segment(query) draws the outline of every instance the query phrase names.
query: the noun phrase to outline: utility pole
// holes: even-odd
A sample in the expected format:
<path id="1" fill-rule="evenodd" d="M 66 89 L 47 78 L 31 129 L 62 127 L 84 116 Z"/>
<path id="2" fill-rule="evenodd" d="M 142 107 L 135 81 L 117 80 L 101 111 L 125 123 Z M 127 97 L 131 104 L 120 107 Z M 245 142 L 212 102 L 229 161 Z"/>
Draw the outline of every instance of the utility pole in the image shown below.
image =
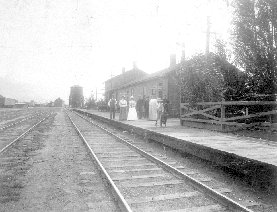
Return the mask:
<path id="1" fill-rule="evenodd" d="M 210 39 L 210 35 L 213 34 L 217 34 L 214 32 L 212 32 L 210 31 L 211 25 L 210 21 L 210 17 L 209 13 L 210 15 L 211 5 L 212 7 L 211 2 L 211 0 L 207 0 L 207 26 L 205 34 L 206 32 L 206 46 L 205 50 L 206 64 L 206 69 L 208 68 L 209 62 L 209 53 Z"/>
<path id="2" fill-rule="evenodd" d="M 97 100 L 97 87 L 95 87 L 96 89 L 96 102 Z"/>
<path id="3" fill-rule="evenodd" d="M 211 34 L 210 29 L 210 16 L 207 16 L 207 23 L 206 38 L 206 47 L 205 51 L 206 59 L 208 58 L 209 50 L 210 36 L 210 32 Z"/>
<path id="4" fill-rule="evenodd" d="M 112 83 L 112 79 L 114 75 L 112 73 L 112 69 L 111 71 L 111 75 L 110 73 L 111 80 L 110 78 L 111 82 L 111 91 L 110 95 L 111 93 L 110 97 L 111 99 L 112 95 L 112 88 L 113 84 Z"/>
<path id="5" fill-rule="evenodd" d="M 206 64 L 206 69 L 208 68 L 209 62 L 209 54 L 210 38 L 211 34 L 216 34 L 216 32 L 212 32 L 210 31 L 211 25 L 210 20 L 210 16 L 207 16 L 207 28 L 205 32 L 206 34 L 206 46 L 205 50 Z"/>

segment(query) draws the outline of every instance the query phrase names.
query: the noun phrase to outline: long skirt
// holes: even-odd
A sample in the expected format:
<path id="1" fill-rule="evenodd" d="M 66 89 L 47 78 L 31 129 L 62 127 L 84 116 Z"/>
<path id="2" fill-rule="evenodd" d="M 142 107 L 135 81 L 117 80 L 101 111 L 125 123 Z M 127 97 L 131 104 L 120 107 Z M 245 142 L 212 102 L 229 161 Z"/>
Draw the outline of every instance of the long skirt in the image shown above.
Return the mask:
<path id="1" fill-rule="evenodd" d="M 149 107 L 149 120 L 157 120 L 157 105 L 155 104 L 150 104 Z"/>
<path id="2" fill-rule="evenodd" d="M 119 120 L 127 120 L 127 107 L 121 107 L 120 109 Z"/>
<path id="3" fill-rule="evenodd" d="M 128 117 L 127 115 L 127 120 L 137 120 L 138 118 L 137 117 L 137 113 L 135 108 L 129 108 Z"/>

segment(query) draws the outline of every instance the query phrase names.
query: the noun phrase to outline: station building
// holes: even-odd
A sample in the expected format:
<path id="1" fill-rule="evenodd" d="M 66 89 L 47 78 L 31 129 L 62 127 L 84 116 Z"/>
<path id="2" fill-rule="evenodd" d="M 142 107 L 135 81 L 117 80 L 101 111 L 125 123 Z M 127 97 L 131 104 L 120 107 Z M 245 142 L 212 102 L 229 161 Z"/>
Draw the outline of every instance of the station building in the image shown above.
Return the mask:
<path id="1" fill-rule="evenodd" d="M 174 74 L 180 67 L 181 63 L 176 64 L 176 55 L 170 55 L 170 66 L 167 68 L 157 72 L 150 74 L 144 72 L 137 68 L 135 62 L 132 69 L 128 71 L 123 70 L 121 74 L 110 79 L 105 82 L 105 92 L 106 102 L 110 99 L 113 93 L 118 103 L 122 95 L 125 95 L 128 103 L 130 97 L 134 96 L 135 100 L 138 101 L 140 95 L 143 98 L 149 97 L 149 99 L 154 98 L 159 98 L 164 99 L 165 95 L 170 102 L 170 115 L 174 116 L 178 116 L 180 108 L 180 88 L 174 80 Z"/>

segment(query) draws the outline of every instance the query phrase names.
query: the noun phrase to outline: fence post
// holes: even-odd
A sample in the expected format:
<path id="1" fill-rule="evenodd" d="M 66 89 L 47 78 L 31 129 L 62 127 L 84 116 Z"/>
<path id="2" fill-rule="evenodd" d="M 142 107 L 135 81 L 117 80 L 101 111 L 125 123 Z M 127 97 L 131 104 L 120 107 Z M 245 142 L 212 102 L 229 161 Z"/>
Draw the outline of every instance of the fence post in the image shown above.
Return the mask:
<path id="1" fill-rule="evenodd" d="M 221 121 L 222 122 L 226 121 L 225 120 L 225 107 L 226 109 L 225 105 L 222 104 L 224 102 L 225 102 L 224 98 L 221 102 Z M 225 127 L 226 126 L 222 123 L 221 124 L 221 131 L 224 131 Z"/>

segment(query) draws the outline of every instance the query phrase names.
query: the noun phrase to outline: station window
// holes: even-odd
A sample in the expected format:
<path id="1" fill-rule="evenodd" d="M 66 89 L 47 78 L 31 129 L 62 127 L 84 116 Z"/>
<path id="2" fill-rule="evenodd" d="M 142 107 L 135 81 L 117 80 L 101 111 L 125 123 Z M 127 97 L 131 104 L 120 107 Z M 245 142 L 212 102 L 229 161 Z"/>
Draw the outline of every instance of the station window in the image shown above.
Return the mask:
<path id="1" fill-rule="evenodd" d="M 162 99 L 163 99 L 163 83 L 159 83 L 158 86 L 158 97 Z"/>
<path id="2" fill-rule="evenodd" d="M 147 95 L 146 94 L 146 87 L 143 87 L 143 96 Z"/>
<path id="3" fill-rule="evenodd" d="M 161 90 L 159 90 L 158 97 L 162 99 L 163 99 L 163 91 Z"/>

